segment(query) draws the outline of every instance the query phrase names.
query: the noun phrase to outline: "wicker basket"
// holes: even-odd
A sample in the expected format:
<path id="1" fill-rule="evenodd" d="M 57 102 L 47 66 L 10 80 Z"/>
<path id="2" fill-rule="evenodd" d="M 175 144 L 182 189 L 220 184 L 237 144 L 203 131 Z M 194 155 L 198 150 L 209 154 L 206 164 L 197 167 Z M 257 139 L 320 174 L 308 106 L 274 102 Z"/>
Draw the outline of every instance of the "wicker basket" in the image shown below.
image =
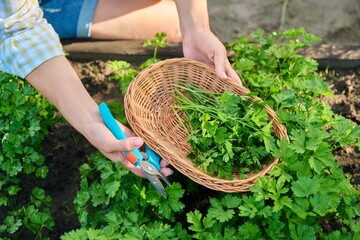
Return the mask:
<path id="1" fill-rule="evenodd" d="M 125 96 L 125 110 L 128 122 L 135 133 L 139 136 L 156 152 L 180 172 L 194 181 L 208 188 L 219 191 L 228 192 L 244 192 L 249 191 L 249 187 L 253 185 L 258 177 L 267 173 L 280 159 L 274 158 L 269 165 L 264 165 L 262 170 L 255 174 L 249 173 L 247 179 L 240 180 L 236 175 L 233 180 L 224 180 L 220 179 L 216 176 L 209 176 L 200 170 L 186 157 L 190 150 L 190 146 L 187 142 L 187 133 L 178 119 L 171 106 L 175 101 L 171 96 L 174 91 L 174 83 L 181 81 L 190 81 L 197 86 L 210 91 L 216 91 L 221 92 L 225 90 L 229 90 L 241 95 L 249 94 L 249 90 L 236 84 L 233 80 L 224 81 L 217 78 L 213 68 L 203 63 L 183 58 L 175 58 L 166 60 L 156 63 L 141 71 L 131 83 Z M 285 127 L 279 123 L 278 119 L 274 111 L 267 106 L 265 106 L 269 116 L 273 121 L 273 129 L 276 136 L 288 138 Z M 252 100 L 259 100 L 259 97 Z"/>

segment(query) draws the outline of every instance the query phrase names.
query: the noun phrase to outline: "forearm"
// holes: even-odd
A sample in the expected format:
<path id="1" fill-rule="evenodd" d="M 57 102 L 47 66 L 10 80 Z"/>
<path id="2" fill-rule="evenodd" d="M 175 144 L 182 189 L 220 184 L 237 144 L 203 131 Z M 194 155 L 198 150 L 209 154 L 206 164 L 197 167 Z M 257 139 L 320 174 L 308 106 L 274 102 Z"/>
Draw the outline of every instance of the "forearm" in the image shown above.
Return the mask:
<path id="1" fill-rule="evenodd" d="M 181 31 L 184 36 L 190 31 L 199 30 L 208 30 L 210 29 L 208 12 L 207 7 L 207 0 L 175 0 L 179 16 L 180 24 Z"/>
<path id="2" fill-rule="evenodd" d="M 86 137 L 90 138 L 91 131 L 91 126 L 93 122 L 101 121 L 101 119 L 95 102 L 86 90 L 76 73 L 65 57 L 62 56 L 53 58 L 41 65 L 28 75 L 26 78 L 30 84 L 46 97 L 49 101 L 53 103 L 67 121 L 77 130 Z"/>
<path id="3" fill-rule="evenodd" d="M 28 75 L 26 77 L 27 81 L 41 93 L 51 102 L 54 104 L 68 122 L 85 137 L 99 150 L 108 158 L 115 162 L 121 162 L 125 167 L 138 176 L 145 177 L 141 169 L 133 165 L 125 159 L 122 153 L 142 146 L 144 141 L 140 138 L 135 136 L 133 132 L 128 128 L 120 124 L 127 138 L 126 140 L 117 140 L 104 124 L 99 112 L 97 103 L 92 98 L 85 88 L 74 70 L 66 58 L 62 56 L 60 57 L 55 57 L 42 64 Z M 172 170 L 168 168 L 166 163 L 162 160 L 161 165 L 161 172 L 166 176 L 172 174 Z"/>

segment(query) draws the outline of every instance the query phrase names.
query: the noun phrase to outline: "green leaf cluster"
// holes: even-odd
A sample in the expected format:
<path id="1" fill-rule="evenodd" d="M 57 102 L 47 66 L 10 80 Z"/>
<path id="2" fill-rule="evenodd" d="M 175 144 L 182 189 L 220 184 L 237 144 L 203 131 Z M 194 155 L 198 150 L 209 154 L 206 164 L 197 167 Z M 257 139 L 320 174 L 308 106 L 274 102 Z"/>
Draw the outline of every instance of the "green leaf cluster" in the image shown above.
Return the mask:
<path id="1" fill-rule="evenodd" d="M 240 37 L 228 45 L 227 48 L 235 53 L 231 58 L 234 67 L 241 77 L 245 86 L 268 103 L 270 104 L 273 100 L 271 96 L 287 90 L 283 100 L 287 99 L 289 94 L 293 94 L 307 95 L 313 98 L 317 98 L 321 95 L 332 95 L 327 85 L 320 76 L 316 74 L 318 63 L 313 59 L 297 54 L 300 49 L 310 46 L 315 42 L 319 40 L 319 38 L 308 32 L 303 28 L 296 29 L 292 28 L 279 33 L 275 32 L 268 34 L 260 29 L 252 33 L 247 37 Z"/>
<path id="2" fill-rule="evenodd" d="M 287 30 L 281 33 L 272 33 L 267 35 L 261 30 L 256 31 L 248 37 L 241 37 L 227 47 L 235 52 L 232 58 L 234 66 L 248 88 L 266 102 L 275 110 L 281 121 L 287 128 L 291 142 L 282 139 L 277 141 L 278 148 L 273 152 L 274 156 L 281 158 L 281 163 L 277 164 L 268 176 L 259 178 L 251 191 L 251 195 L 255 197 L 253 203 L 262 201 L 272 208 L 283 226 L 282 231 L 286 238 L 297 239 L 331 239 L 335 236 L 339 236 L 343 239 L 357 239 L 359 208 L 359 192 L 351 185 L 350 180 L 344 174 L 333 155 L 334 150 L 347 146 L 359 146 L 360 135 L 358 126 L 343 117 L 333 113 L 330 107 L 319 100 L 332 95 L 328 87 L 317 71 L 318 62 L 298 54 L 298 50 L 311 45 L 318 38 L 307 32 L 303 28 Z M 340 225 L 342 227 L 329 234 L 322 229 L 322 225 L 330 222 Z M 255 222 L 259 229 L 264 229 L 263 236 L 270 237 L 267 232 L 269 228 L 262 223 Z"/>
<path id="3" fill-rule="evenodd" d="M 118 81 L 121 93 L 122 93 L 123 97 L 126 93 L 128 86 L 138 73 L 139 71 L 131 67 L 131 64 L 125 61 L 121 60 L 113 60 L 108 62 L 108 64 L 114 73 L 111 77 L 110 79 Z"/>
<path id="4" fill-rule="evenodd" d="M 25 228 L 33 232 L 35 236 L 40 237 L 43 228 L 52 229 L 54 223 L 50 211 L 50 201 L 49 197 L 45 197 L 43 190 L 36 188 L 33 190 L 30 202 L 20 203 L 17 202 L 17 197 L 22 190 L 20 182 L 25 175 L 33 174 L 37 177 L 46 178 L 48 171 L 42 151 L 41 144 L 45 137 L 48 133 L 48 129 L 61 120 L 56 115 L 56 109 L 42 96 L 24 80 L 18 77 L 10 75 L 6 73 L 0 72 L 0 137 L 1 141 L 0 154 L 0 205 L 3 217 L 0 221 L 0 235 L 11 236 L 19 235 L 21 231 Z"/>
<path id="5" fill-rule="evenodd" d="M 158 58 L 157 57 L 157 53 L 159 48 L 165 47 L 167 44 L 167 40 L 166 42 L 165 38 L 167 35 L 167 34 L 163 32 L 158 32 L 160 33 L 156 33 L 153 39 L 150 39 L 144 42 L 143 46 L 146 47 L 150 47 L 148 46 L 154 47 L 153 58 L 154 59 Z"/>
<path id="6" fill-rule="evenodd" d="M 24 229 L 28 229 L 33 233 L 35 237 L 34 239 L 50 239 L 45 237 L 45 230 L 53 230 L 55 223 L 51 211 L 51 203 L 52 201 L 50 197 L 46 195 L 44 190 L 39 188 L 35 188 L 32 192 L 29 203 L 26 204 L 9 212 L 0 226 L 0 236 L 4 236 L 6 240 L 7 239 L 19 239 Z"/>
<path id="7" fill-rule="evenodd" d="M 188 156 L 195 164 L 198 168 L 211 175 L 215 175 L 219 178 L 224 178 L 232 181 L 235 174 L 240 175 L 240 178 L 246 178 L 249 172 L 256 172 L 262 169 L 262 165 L 272 161 L 271 152 L 275 146 L 275 138 L 272 131 L 272 122 L 268 120 L 268 115 L 263 104 L 257 101 L 249 103 L 250 96 L 240 96 L 228 91 L 220 93 L 211 92 L 193 85 L 189 84 L 175 86 L 175 92 L 174 97 L 176 102 L 172 106 L 175 111 L 178 111 L 186 117 L 181 121 L 186 129 L 188 129 L 189 135 L 187 140 L 191 146 L 191 151 Z"/>
<path id="8" fill-rule="evenodd" d="M 29 174 L 38 171 L 37 175 L 41 177 L 46 176 L 46 172 L 40 169 L 44 164 L 44 159 L 41 153 L 41 142 L 47 133 L 47 129 L 55 123 L 54 115 L 55 111 L 51 105 L 29 85 L 23 80 L 5 73 L 0 73 L 0 83 L 1 81 L 0 96 L 1 100 L 0 105 L 0 136 L 1 140 L 0 159 L 0 174 L 6 176 L 15 176 L 22 172 Z"/>
<path id="9" fill-rule="evenodd" d="M 120 164 L 115 164 L 110 161 L 99 152 L 95 152 L 89 158 L 89 162 L 81 166 L 80 172 L 82 177 L 79 191 L 74 201 L 75 206 L 82 229 L 65 234 L 62 239 L 95 239 L 168 239 L 180 234 L 181 235 L 183 230 L 180 225 L 175 227 L 171 225 L 176 223 L 176 214 L 182 212 L 184 205 L 178 200 L 183 196 L 184 192 L 181 188 L 179 183 L 174 183 L 170 186 L 166 187 L 168 197 L 165 201 L 154 187 L 145 179 L 140 178 L 131 173 Z M 101 237 L 90 238 L 89 236 L 94 234 Z"/>

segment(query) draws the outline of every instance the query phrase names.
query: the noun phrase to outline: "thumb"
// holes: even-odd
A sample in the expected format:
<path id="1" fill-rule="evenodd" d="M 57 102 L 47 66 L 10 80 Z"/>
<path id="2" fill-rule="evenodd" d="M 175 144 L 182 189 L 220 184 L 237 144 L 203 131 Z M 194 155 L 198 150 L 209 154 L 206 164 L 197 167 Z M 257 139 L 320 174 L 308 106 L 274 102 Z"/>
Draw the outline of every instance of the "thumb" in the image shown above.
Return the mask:
<path id="1" fill-rule="evenodd" d="M 123 149 L 122 151 L 130 151 L 134 149 L 134 148 L 138 148 L 142 146 L 144 143 L 142 139 L 143 138 L 135 137 L 130 137 L 122 141 L 123 143 L 121 144 Z"/>
<path id="2" fill-rule="evenodd" d="M 226 56 L 218 52 L 215 52 L 214 56 L 214 60 L 215 70 L 217 77 L 222 80 L 227 80 L 226 67 Z"/>

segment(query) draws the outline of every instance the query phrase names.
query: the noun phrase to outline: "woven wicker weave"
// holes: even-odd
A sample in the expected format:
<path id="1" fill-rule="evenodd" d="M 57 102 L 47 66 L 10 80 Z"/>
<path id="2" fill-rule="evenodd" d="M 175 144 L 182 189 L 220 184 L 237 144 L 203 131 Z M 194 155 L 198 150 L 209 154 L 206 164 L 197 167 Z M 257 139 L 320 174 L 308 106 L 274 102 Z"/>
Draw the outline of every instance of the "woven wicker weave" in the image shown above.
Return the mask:
<path id="1" fill-rule="evenodd" d="M 156 152 L 180 172 L 194 181 L 210 189 L 226 192 L 242 192 L 249 191 L 249 187 L 253 185 L 258 177 L 267 173 L 280 159 L 274 158 L 273 163 L 263 166 L 262 170 L 255 174 L 249 173 L 247 179 L 240 180 L 236 175 L 233 180 L 224 180 L 220 179 L 216 176 L 209 176 L 200 170 L 186 157 L 190 150 L 190 145 L 186 142 L 187 134 L 171 107 L 175 101 L 171 96 L 174 91 L 174 84 L 180 81 L 190 81 L 197 86 L 207 90 L 221 92 L 225 90 L 229 90 L 241 95 L 249 93 L 248 89 L 236 85 L 232 80 L 224 81 L 217 78 L 213 68 L 203 63 L 183 58 L 175 58 L 166 60 L 156 63 L 141 71 L 131 83 L 125 96 L 125 109 L 128 122 L 135 133 L 143 138 L 146 143 Z M 276 136 L 288 138 L 285 127 L 279 123 L 278 119 L 274 111 L 267 106 L 265 107 L 271 120 L 273 120 L 273 129 Z M 252 100 L 259 100 L 257 97 Z"/>

